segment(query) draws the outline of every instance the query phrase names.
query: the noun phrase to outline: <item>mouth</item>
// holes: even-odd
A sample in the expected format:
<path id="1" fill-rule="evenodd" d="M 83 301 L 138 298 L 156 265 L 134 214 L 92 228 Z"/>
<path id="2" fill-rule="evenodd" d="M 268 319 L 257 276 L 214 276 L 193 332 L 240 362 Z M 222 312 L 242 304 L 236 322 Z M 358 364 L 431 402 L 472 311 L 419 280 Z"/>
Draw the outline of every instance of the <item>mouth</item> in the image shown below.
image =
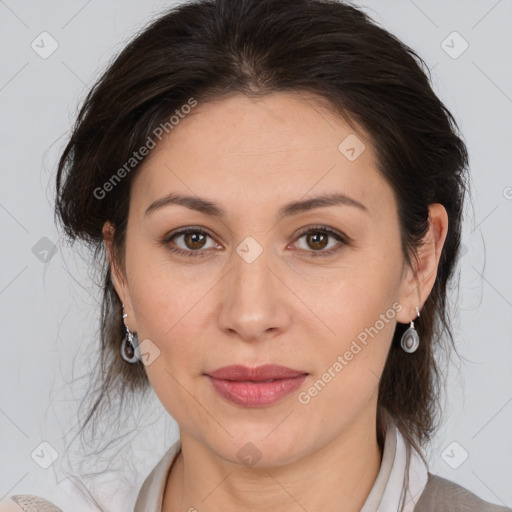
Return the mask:
<path id="1" fill-rule="evenodd" d="M 226 366 L 207 373 L 211 377 L 224 380 L 250 382 L 265 382 L 293 378 L 303 375 L 307 375 L 307 372 L 303 370 L 298 370 L 279 365 L 271 364 L 268 364 L 256 367 L 251 367 L 240 365 L 236 365 Z"/>
<path id="2" fill-rule="evenodd" d="M 266 365 L 254 368 L 237 365 L 222 368 L 205 374 L 212 384 L 214 389 L 224 398 L 232 403 L 246 407 L 259 407 L 269 405 L 276 402 L 299 387 L 309 374 L 306 372 L 277 365 Z"/>

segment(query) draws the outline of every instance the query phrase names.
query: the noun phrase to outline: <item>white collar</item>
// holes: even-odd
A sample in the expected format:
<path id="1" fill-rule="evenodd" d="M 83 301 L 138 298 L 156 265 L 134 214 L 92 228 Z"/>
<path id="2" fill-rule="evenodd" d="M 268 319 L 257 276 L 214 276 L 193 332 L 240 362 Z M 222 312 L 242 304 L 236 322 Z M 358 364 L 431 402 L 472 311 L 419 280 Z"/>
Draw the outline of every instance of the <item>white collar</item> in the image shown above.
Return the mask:
<path id="1" fill-rule="evenodd" d="M 388 416 L 386 430 L 383 455 L 379 472 L 370 492 L 360 512 L 413 512 L 415 506 L 428 481 L 428 469 L 420 455 L 405 439 L 390 416 Z M 137 497 L 134 512 L 144 512 L 148 510 L 156 512 L 161 512 L 164 491 L 170 469 L 175 458 L 181 449 L 181 439 L 178 439 L 166 452 L 145 480 Z"/>
<path id="2" fill-rule="evenodd" d="M 384 446 L 384 450 L 380 469 L 373 486 L 360 512 L 413 512 L 416 504 L 428 481 L 428 469 L 420 455 L 412 445 L 408 443 L 397 427 L 395 421 L 388 414 Z"/>

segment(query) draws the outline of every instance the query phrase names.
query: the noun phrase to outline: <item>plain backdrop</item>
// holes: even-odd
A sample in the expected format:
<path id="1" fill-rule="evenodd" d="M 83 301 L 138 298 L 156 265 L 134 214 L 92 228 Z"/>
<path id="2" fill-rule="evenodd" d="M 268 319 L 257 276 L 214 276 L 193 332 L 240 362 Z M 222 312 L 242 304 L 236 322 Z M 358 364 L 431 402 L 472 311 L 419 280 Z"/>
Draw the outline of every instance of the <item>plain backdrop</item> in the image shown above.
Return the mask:
<path id="1" fill-rule="evenodd" d="M 0 279 L 1 342 L 0 369 L 0 499 L 18 493 L 36 494 L 50 499 L 67 511 L 96 510 L 89 493 L 107 510 L 131 510 L 142 481 L 177 436 L 176 425 L 153 394 L 141 417 L 123 423 L 120 435 L 110 447 L 114 462 L 82 456 L 80 451 L 66 451 L 78 420 L 77 409 L 92 364 L 98 333 L 100 289 L 91 281 L 87 251 L 66 246 L 53 218 L 54 182 L 57 159 L 65 144 L 81 100 L 107 64 L 139 29 L 173 2 L 122 0 L 57 1 L 0 0 L 0 131 L 0 224 L 2 233 Z M 467 208 L 460 265 L 461 283 L 459 293 L 451 292 L 456 343 L 463 360 L 451 358 L 443 423 L 429 452 L 430 471 L 457 482 L 488 501 L 512 507 L 512 228 L 512 70 L 511 66 L 512 0 L 371 0 L 354 3 L 419 53 L 432 71 L 433 88 L 457 119 L 470 153 L 474 209 Z M 67 457 L 93 469 L 103 468 L 97 477 L 74 478 L 65 463 Z M 46 52 L 58 45 L 51 55 L 44 57 L 32 47 L 42 37 L 47 38 Z M 41 467 L 40 459 L 57 457 L 47 469 Z"/>

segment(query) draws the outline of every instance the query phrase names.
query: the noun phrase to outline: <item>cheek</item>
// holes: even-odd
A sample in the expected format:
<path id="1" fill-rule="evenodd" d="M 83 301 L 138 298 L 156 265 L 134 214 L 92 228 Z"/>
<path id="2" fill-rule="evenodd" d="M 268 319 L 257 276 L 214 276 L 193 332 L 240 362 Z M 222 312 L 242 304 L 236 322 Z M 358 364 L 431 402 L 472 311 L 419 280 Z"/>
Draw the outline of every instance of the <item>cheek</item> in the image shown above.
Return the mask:
<path id="1" fill-rule="evenodd" d="M 346 327 L 355 335 L 342 333 L 337 339 L 337 343 L 327 348 L 316 351 L 316 367 L 318 371 L 305 389 L 300 401 L 301 404 L 309 402 L 308 406 L 310 415 L 326 418 L 337 418 L 335 422 L 344 420 L 347 414 L 353 415 L 360 411 L 371 401 L 377 399 L 380 377 L 386 361 L 394 328 L 392 319 L 379 330 L 373 325 L 361 329 L 356 323 L 361 325 L 361 321 L 352 319 L 351 325 Z M 344 325 L 339 324 L 340 332 Z M 382 327 L 379 322 L 376 327 Z"/>
<path id="2" fill-rule="evenodd" d="M 161 279 L 154 289 L 148 286 L 141 289 L 137 296 L 135 308 L 139 333 L 139 339 L 148 338 L 156 345 L 168 363 L 172 364 L 174 369 L 188 368 L 190 372 L 195 367 L 191 363 L 195 361 L 197 366 L 201 344 L 197 342 L 202 339 L 201 334 L 203 330 L 204 319 L 207 314 L 200 302 L 201 295 L 190 293 L 176 293 L 165 289 Z M 179 365 L 173 363 L 179 361 Z"/>
<path id="3" fill-rule="evenodd" d="M 311 391 L 310 395 L 318 394 L 317 407 L 324 409 L 334 403 L 352 410 L 356 410 L 374 396 L 378 389 L 379 381 L 386 361 L 396 324 L 396 316 L 401 307 L 396 301 L 396 272 L 391 268 L 384 268 L 379 270 L 363 272 L 355 271 L 331 280 L 329 285 L 324 287 L 324 294 L 317 293 L 311 307 L 322 320 L 328 333 L 316 347 L 318 384 Z"/>
<path id="4" fill-rule="evenodd" d="M 195 382 L 204 370 L 203 365 L 208 358 L 201 336 L 202 326 L 195 320 L 198 313 L 193 305 L 198 301 L 190 301 L 182 294 L 166 292 L 162 293 L 162 280 L 153 293 L 150 287 L 144 287 L 140 291 L 136 308 L 139 331 L 139 339 L 149 338 L 156 348 L 158 355 L 149 365 L 145 365 L 145 370 L 153 390 L 165 408 L 176 421 L 187 422 L 187 416 L 182 417 L 183 411 L 190 410 Z"/>
<path id="5" fill-rule="evenodd" d="M 359 267 L 353 266 L 338 271 L 320 279 L 308 280 L 305 288 L 298 294 L 305 297 L 304 301 L 310 311 L 311 321 L 317 324 L 325 334 L 323 346 L 327 351 L 347 349 L 353 339 L 359 339 L 364 342 L 366 333 L 371 330 L 373 336 L 388 338 L 394 330 L 393 322 L 396 322 L 396 313 L 392 306 L 397 295 L 397 272 L 390 268 L 373 269 L 362 261 Z M 383 324 L 381 320 L 383 314 L 386 318 Z M 378 332 L 373 331 L 375 326 Z"/>
<path id="6" fill-rule="evenodd" d="M 149 339 L 158 350 L 159 355 L 152 364 L 146 366 L 146 372 L 157 394 L 162 393 L 166 396 L 171 392 L 175 395 L 179 394 L 180 384 L 188 390 L 193 379 L 204 371 L 204 362 L 208 360 L 208 344 L 204 336 L 205 324 L 212 322 L 213 309 L 209 306 L 205 296 L 212 285 L 207 283 L 191 283 L 188 279 L 183 282 L 176 278 L 176 273 L 164 272 L 156 272 L 154 268 L 142 271 L 132 289 L 133 306 L 136 315 L 139 340 Z"/>
<path id="7" fill-rule="evenodd" d="M 141 243 L 136 247 L 132 247 L 130 257 L 130 291 L 133 305 L 137 319 L 137 328 L 147 337 L 152 337 L 161 344 L 168 338 L 172 339 L 176 331 L 182 328 L 187 322 L 188 317 L 196 315 L 196 311 L 201 309 L 201 300 L 207 292 L 210 285 L 211 277 L 204 279 L 190 272 L 191 267 L 181 266 L 172 262 L 170 257 L 164 248 L 147 244 Z"/>

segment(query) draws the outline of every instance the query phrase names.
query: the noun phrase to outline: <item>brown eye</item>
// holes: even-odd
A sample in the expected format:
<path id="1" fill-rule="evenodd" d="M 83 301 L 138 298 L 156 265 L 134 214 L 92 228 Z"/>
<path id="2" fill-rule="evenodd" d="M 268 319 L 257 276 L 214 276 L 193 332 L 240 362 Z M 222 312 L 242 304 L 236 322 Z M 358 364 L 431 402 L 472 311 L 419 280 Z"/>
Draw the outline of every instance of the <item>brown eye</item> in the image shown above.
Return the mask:
<path id="1" fill-rule="evenodd" d="M 206 236 L 202 232 L 198 232 L 190 231 L 183 234 L 183 240 L 188 249 L 196 250 L 200 249 L 205 245 Z"/>
<path id="2" fill-rule="evenodd" d="M 210 251 L 207 251 L 208 248 L 218 248 L 211 236 L 207 232 L 197 229 L 185 229 L 178 232 L 171 233 L 164 238 L 161 243 L 168 246 L 169 250 L 183 256 L 200 257 L 208 255 Z M 206 246 L 210 237 L 212 245 Z"/>
<path id="3" fill-rule="evenodd" d="M 316 250 L 320 250 L 325 248 L 328 244 L 329 235 L 318 231 L 316 232 L 310 232 L 306 234 L 306 240 L 310 247 Z"/>
<path id="4" fill-rule="evenodd" d="M 317 227 L 304 232 L 299 236 L 298 240 L 304 239 L 306 247 L 298 247 L 309 257 L 328 257 L 339 251 L 343 245 L 349 245 L 345 238 L 340 234 L 331 230 L 326 227 Z M 338 240 L 338 244 L 329 245 L 330 240 Z M 327 251 L 325 247 L 329 247 Z"/>

